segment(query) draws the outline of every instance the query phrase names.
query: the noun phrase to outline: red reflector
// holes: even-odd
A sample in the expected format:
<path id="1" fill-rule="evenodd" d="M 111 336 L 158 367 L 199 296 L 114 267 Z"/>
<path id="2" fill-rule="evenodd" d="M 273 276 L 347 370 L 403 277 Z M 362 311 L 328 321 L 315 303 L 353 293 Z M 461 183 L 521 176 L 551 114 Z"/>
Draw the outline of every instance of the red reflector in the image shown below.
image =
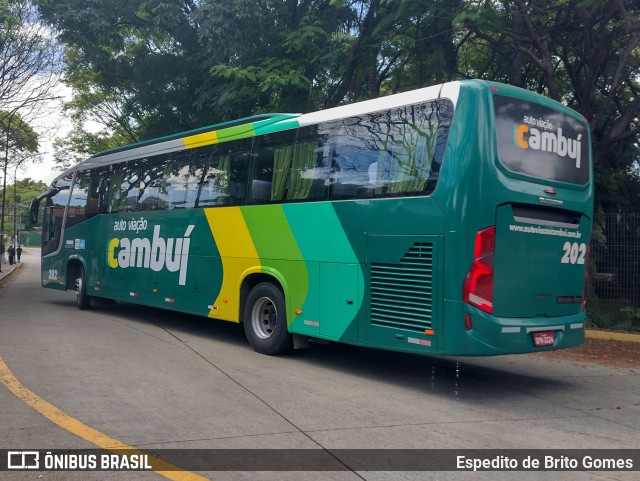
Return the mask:
<path id="1" fill-rule="evenodd" d="M 494 272 L 493 267 L 495 248 L 495 225 L 477 232 L 475 240 L 474 251 L 474 257 L 472 265 L 463 284 L 463 301 L 476 307 L 488 313 L 492 313 L 493 305 Z"/>
<path id="2" fill-rule="evenodd" d="M 465 326 L 466 330 L 471 330 L 472 328 L 472 321 L 471 316 L 467 313 L 465 316 L 464 321 L 465 319 Z"/>

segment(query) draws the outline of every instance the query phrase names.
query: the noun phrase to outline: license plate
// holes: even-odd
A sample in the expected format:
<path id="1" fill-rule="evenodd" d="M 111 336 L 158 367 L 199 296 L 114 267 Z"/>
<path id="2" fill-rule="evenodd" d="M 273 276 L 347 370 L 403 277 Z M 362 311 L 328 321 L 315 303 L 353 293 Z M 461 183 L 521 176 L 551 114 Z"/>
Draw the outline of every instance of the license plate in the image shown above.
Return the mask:
<path id="1" fill-rule="evenodd" d="M 533 332 L 534 345 L 537 347 L 549 346 L 555 343 L 554 335 L 553 331 L 547 331 L 543 332 Z"/>

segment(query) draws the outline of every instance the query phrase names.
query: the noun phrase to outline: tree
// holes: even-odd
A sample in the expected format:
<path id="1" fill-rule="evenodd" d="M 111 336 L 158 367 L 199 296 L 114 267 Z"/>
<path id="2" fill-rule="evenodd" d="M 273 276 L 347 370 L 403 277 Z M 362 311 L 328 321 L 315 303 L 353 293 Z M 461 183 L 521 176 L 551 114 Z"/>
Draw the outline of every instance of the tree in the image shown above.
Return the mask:
<path id="1" fill-rule="evenodd" d="M 324 98 L 336 79 L 335 72 L 340 70 L 347 47 L 339 32 L 350 23 L 353 16 L 351 10 L 341 2 L 326 0 L 315 1 L 305 0 L 301 1 L 291 0 L 282 1 L 262 0 L 255 2 L 219 0 L 204 1 L 194 17 L 200 27 L 199 38 L 209 63 L 210 78 L 206 81 L 207 91 L 217 108 L 236 118 L 241 113 L 272 111 L 309 111 L 320 107 L 324 102 Z"/>
<path id="2" fill-rule="evenodd" d="M 189 0 L 148 1 L 144 0 L 100 0 L 89 3 L 82 0 L 35 0 L 41 13 L 60 33 L 60 39 L 65 45 L 65 82 L 74 89 L 74 100 L 69 106 L 80 123 L 92 120 L 130 142 L 190 128 L 210 120 L 210 113 L 196 108 L 202 75 L 200 52 L 197 45 L 196 26 L 190 18 L 190 14 L 197 4 Z"/>
<path id="3" fill-rule="evenodd" d="M 14 157 L 36 152 L 38 149 L 38 135 L 15 111 L 8 115 L 0 110 L 0 125 L 3 137 L 0 143 L 4 154 L 3 171 L 3 182 L 2 203 L 0 211 L 0 240 L 4 233 L 6 197 L 6 192 L 7 170 L 10 164 L 10 160 L 13 160 L 13 164 L 17 166 L 19 161 Z"/>
<path id="4" fill-rule="evenodd" d="M 0 225 L 0 237 L 3 233 L 5 217 L 7 169 L 15 161 L 11 155 L 37 152 L 38 144 L 38 136 L 31 126 L 32 121 L 36 119 L 43 104 L 53 98 L 52 91 L 57 82 L 56 72 L 59 67 L 59 58 L 51 32 L 40 20 L 37 11 L 29 0 L 5 0 L 0 3 L 0 107 L 0 143 L 3 155 L 2 167 L 3 177 L 3 189 Z"/>
<path id="5" fill-rule="evenodd" d="M 10 152 L 19 153 L 17 152 L 35 153 L 38 149 L 38 135 L 22 118 L 19 114 L 15 113 L 12 115 L 0 110 L 0 128 L 2 132 L 2 136 L 0 139 L 0 146 L 3 152 L 8 149 Z"/>
<path id="6" fill-rule="evenodd" d="M 640 202 L 638 197 L 625 200 L 617 206 L 608 201 L 615 196 L 616 188 L 608 180 L 615 176 L 625 184 L 637 182 L 637 161 L 640 156 L 640 95 L 640 4 L 633 0 L 572 0 L 551 2 L 539 0 L 505 0 L 490 2 L 465 1 L 465 11 L 457 20 L 467 31 L 471 39 L 460 62 L 460 67 L 464 75 L 497 79 L 538 91 L 567 104 L 583 114 L 590 123 L 594 147 L 598 202 L 608 208 L 637 208 Z"/>
<path id="7" fill-rule="evenodd" d="M 638 175 L 640 108 L 638 71 L 640 67 L 640 19 L 636 0 L 338 0 L 92 0 L 35 0 L 43 16 L 59 31 L 66 48 L 66 81 L 74 89 L 74 99 L 68 106 L 77 128 L 60 146 L 84 155 L 115 146 L 268 111 L 305 112 L 460 78 L 490 78 L 541 92 L 582 112 L 590 123 L 594 141 L 598 203 L 608 208 L 632 208 L 640 199 L 618 202 L 617 192 L 626 191 L 634 195 Z M 104 127 L 100 132 L 89 132 L 82 127 L 91 120 Z M 613 178 L 625 186 L 621 189 L 610 188 Z M 58 158 L 80 159 L 65 152 Z"/>
<path id="8" fill-rule="evenodd" d="M 7 208 L 5 214 L 6 219 L 5 226 L 8 232 L 13 232 L 17 229 L 14 220 L 19 224 L 29 225 L 29 218 L 28 207 L 33 199 L 34 199 L 47 190 L 47 185 L 43 182 L 34 180 L 29 178 L 25 178 L 6 186 L 6 196 L 9 200 L 7 203 Z M 4 189 L 1 195 L 5 195 Z"/>
<path id="9" fill-rule="evenodd" d="M 57 82 L 56 74 L 59 68 L 59 58 L 51 32 L 40 20 L 37 11 L 29 0 L 4 0 L 0 8 L 0 60 L 0 108 L 4 110 L 4 116 L 19 110 L 23 112 L 42 102 L 50 99 L 52 90 Z"/>

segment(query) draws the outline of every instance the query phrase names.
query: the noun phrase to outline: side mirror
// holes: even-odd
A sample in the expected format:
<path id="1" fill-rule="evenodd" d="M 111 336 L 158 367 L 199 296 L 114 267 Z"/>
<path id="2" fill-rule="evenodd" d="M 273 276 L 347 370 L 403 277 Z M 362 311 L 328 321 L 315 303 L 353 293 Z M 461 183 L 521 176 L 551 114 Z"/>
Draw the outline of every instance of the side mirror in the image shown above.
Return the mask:
<path id="1" fill-rule="evenodd" d="M 39 197 L 37 198 L 32 200 L 32 201 L 29 208 L 29 219 L 31 224 L 36 224 L 38 220 L 39 208 L 40 203 L 40 199 Z"/>
<path id="2" fill-rule="evenodd" d="M 32 200 L 29 209 L 29 218 L 31 224 L 36 224 L 38 220 L 39 208 L 41 200 L 54 195 L 58 192 L 54 190 L 50 190 L 45 193 Z"/>

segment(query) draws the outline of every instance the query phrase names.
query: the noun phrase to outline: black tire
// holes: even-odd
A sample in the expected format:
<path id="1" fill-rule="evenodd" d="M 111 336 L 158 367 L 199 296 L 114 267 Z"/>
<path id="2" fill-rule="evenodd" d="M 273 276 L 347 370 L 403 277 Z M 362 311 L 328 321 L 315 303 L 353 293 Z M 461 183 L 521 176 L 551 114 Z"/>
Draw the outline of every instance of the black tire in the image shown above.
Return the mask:
<path id="1" fill-rule="evenodd" d="M 289 351 L 293 348 L 293 336 L 288 332 L 285 299 L 280 289 L 270 282 L 262 282 L 252 289 L 246 299 L 244 306 L 243 319 L 244 330 L 248 341 L 255 351 L 269 355 L 280 354 Z"/>
<path id="2" fill-rule="evenodd" d="M 78 278 L 76 278 L 75 286 L 76 298 L 76 302 L 78 309 L 83 310 L 89 309 L 91 306 L 91 297 L 87 294 L 86 289 L 86 284 L 84 268 L 81 267 Z"/>

